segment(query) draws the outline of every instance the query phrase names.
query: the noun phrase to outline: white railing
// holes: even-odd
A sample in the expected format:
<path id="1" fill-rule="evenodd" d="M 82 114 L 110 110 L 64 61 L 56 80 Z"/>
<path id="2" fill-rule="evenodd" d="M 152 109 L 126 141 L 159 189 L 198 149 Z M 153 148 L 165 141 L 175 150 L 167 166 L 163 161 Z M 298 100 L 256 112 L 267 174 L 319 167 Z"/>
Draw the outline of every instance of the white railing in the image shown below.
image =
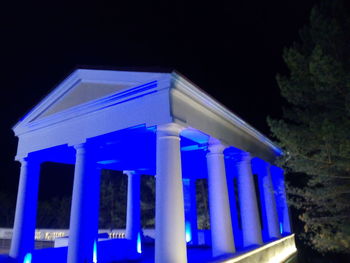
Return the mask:
<path id="1" fill-rule="evenodd" d="M 293 255 L 297 252 L 295 244 L 295 239 L 294 234 L 287 236 L 275 241 L 266 244 L 253 250 L 249 251 L 237 256 L 230 258 L 218 260 L 213 261 L 213 263 L 249 263 L 253 262 L 270 263 L 280 263 L 284 262 Z"/>
<path id="2" fill-rule="evenodd" d="M 65 237 L 69 235 L 69 230 L 67 229 L 36 229 L 35 232 L 35 240 L 38 241 L 54 241 L 55 239 Z M 101 229 L 100 228 L 99 233 L 107 233 L 109 238 L 112 239 L 116 239 L 125 238 L 125 229 Z M 12 228 L 0 228 L 0 239 L 12 239 L 13 232 Z"/>

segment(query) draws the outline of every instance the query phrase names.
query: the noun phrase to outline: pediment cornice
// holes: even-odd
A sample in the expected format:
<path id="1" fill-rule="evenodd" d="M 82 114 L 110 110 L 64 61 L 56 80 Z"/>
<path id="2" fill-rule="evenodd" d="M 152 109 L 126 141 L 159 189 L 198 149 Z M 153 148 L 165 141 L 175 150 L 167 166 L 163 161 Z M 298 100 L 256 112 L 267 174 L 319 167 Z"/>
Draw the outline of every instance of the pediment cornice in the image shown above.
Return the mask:
<path id="1" fill-rule="evenodd" d="M 18 122 L 13 128 L 16 136 L 31 131 L 45 127 L 87 114 L 100 109 L 107 108 L 124 101 L 149 94 L 165 87 L 169 87 L 170 79 L 170 74 L 162 73 L 124 72 L 116 71 L 84 70 L 80 69 L 75 71 L 70 75 L 50 93 L 35 107 Z M 52 107 L 69 92 L 70 92 L 81 83 L 94 83 L 97 85 L 106 84 L 125 85 L 125 88 L 101 97 L 76 105 L 41 118 L 40 117 Z"/>

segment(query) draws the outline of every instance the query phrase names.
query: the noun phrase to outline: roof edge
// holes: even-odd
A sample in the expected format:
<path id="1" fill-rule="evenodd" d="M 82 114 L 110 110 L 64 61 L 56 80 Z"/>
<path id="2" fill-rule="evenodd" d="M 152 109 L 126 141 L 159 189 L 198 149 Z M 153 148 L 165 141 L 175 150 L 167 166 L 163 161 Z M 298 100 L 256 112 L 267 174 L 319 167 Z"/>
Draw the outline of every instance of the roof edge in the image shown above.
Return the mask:
<path id="1" fill-rule="evenodd" d="M 230 110 L 225 106 L 216 100 L 206 92 L 200 88 L 195 84 L 180 73 L 176 71 L 172 71 L 172 77 L 173 81 L 180 83 L 180 86 L 184 92 L 202 102 L 205 100 L 205 104 L 209 108 L 235 125 L 252 136 L 256 139 L 274 150 L 274 152 L 280 155 L 283 153 L 282 149 L 280 148 L 274 143 L 266 136 L 254 128 Z"/>

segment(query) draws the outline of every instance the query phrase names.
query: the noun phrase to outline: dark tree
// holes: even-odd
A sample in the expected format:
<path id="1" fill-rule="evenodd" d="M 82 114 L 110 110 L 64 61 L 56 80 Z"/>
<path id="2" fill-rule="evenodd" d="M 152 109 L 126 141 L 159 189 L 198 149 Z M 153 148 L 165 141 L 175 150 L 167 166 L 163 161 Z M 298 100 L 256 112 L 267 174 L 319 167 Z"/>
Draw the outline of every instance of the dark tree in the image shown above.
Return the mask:
<path id="1" fill-rule="evenodd" d="M 210 229 L 209 209 L 208 204 L 208 193 L 207 180 L 205 179 L 198 179 L 196 182 L 196 193 L 197 213 L 197 221 L 198 229 Z"/>
<path id="2" fill-rule="evenodd" d="M 110 229 L 117 228 L 125 228 L 126 213 L 127 187 L 127 176 L 122 174 L 123 173 L 110 170 L 102 170 L 101 177 L 100 207 L 99 218 L 99 228 L 106 228 Z"/>
<path id="3" fill-rule="evenodd" d="M 13 225 L 15 210 L 15 203 L 16 199 L 15 196 L 8 194 L 0 192 L 0 207 L 1 205 L 0 214 L 0 227 L 12 227 Z"/>
<path id="4" fill-rule="evenodd" d="M 64 196 L 65 197 L 54 197 L 48 200 L 40 200 L 38 203 L 37 226 L 37 228 L 47 228 L 68 229 L 69 227 L 71 199 L 72 198 Z"/>
<path id="5" fill-rule="evenodd" d="M 141 219 L 142 227 L 145 228 L 154 228 L 155 226 L 155 178 L 154 176 L 142 175 L 141 178 Z"/>
<path id="6" fill-rule="evenodd" d="M 301 41 L 284 50 L 284 60 L 288 67 L 290 72 L 288 76 L 277 75 L 277 79 L 281 92 L 287 103 L 282 120 L 267 119 L 273 133 L 285 153 L 280 161 L 294 181 L 297 176 L 298 185 L 292 185 L 288 187 L 291 204 L 295 206 L 300 212 L 300 218 L 304 224 L 303 238 L 314 248 L 322 252 L 333 251 L 348 252 L 350 247 L 350 102 L 350 14 L 346 6 L 340 1 L 323 1 L 312 9 L 309 25 L 300 31 Z"/>

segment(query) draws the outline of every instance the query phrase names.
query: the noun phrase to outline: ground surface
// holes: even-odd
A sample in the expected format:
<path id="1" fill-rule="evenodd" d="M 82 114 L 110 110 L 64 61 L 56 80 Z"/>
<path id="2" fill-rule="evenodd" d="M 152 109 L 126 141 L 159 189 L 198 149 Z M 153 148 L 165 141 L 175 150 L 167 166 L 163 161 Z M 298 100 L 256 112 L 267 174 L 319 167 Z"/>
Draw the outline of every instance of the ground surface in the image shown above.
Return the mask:
<path id="1" fill-rule="evenodd" d="M 190 247 L 188 250 L 188 263 L 193 263 L 206 262 L 210 261 L 211 257 L 211 251 L 210 247 Z M 133 260 L 121 261 L 115 262 L 118 263 L 153 263 L 154 261 L 154 246 L 152 245 L 144 245 L 142 251 L 142 256 L 143 257 L 138 260 Z M 9 250 L 4 248 L 0 250 L 0 254 L 7 254 Z"/>

